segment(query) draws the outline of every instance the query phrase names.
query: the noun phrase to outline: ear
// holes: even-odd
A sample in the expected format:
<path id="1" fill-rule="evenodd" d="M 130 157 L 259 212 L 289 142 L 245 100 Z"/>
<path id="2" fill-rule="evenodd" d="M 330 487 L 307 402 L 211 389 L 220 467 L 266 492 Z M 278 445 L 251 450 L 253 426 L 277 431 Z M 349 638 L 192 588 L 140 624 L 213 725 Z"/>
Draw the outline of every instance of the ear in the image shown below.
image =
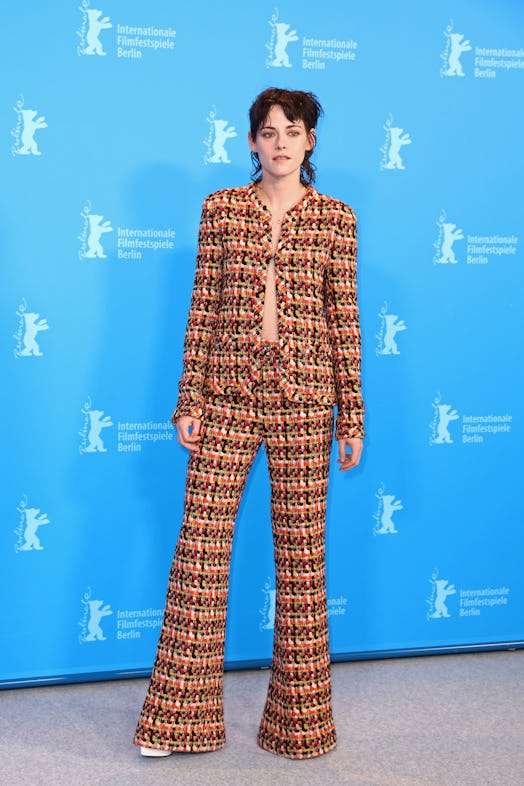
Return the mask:
<path id="1" fill-rule="evenodd" d="M 309 131 L 308 136 L 308 142 L 310 146 L 306 149 L 309 151 L 313 151 L 314 148 L 316 143 L 316 132 L 314 128 Z"/>
<path id="2" fill-rule="evenodd" d="M 255 142 L 250 131 L 248 131 L 248 142 L 251 152 L 256 153 L 257 151 L 257 147 Z"/>

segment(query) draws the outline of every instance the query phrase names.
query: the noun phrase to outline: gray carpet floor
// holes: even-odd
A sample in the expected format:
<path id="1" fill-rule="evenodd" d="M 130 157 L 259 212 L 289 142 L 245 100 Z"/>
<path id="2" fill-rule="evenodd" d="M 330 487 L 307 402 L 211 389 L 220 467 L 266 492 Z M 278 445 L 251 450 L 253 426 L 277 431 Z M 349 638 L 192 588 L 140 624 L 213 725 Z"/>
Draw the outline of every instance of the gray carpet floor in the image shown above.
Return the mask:
<path id="1" fill-rule="evenodd" d="M 316 786 L 344 784 L 363 786 L 524 786 L 524 650 L 337 663 L 332 665 L 334 710 L 338 739 L 337 748 L 321 757 L 301 761 L 285 759 L 258 748 L 255 739 L 269 677 L 268 670 L 226 671 L 224 683 L 227 743 L 221 751 L 199 754 L 177 754 L 164 759 L 145 759 L 131 741 L 148 680 L 137 679 L 15 689 L 0 692 L 0 786 L 88 786 L 162 786 Z"/>

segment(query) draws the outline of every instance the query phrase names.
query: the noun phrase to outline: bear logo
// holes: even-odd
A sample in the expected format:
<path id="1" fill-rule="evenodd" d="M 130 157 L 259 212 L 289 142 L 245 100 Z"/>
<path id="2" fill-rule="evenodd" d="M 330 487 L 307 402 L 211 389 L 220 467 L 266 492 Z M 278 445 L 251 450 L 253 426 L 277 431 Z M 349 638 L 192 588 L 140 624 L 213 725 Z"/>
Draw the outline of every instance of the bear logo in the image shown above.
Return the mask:
<path id="1" fill-rule="evenodd" d="M 448 580 L 435 580 L 434 583 L 436 591 L 436 597 L 434 603 L 434 611 L 430 614 L 430 618 L 448 618 L 451 616 L 448 611 L 445 602 L 448 596 L 457 593 L 453 584 L 449 585 Z"/>
<path id="2" fill-rule="evenodd" d="M 83 256 L 87 258 L 107 258 L 100 240 L 103 234 L 114 231 L 109 220 L 103 221 L 104 216 L 96 214 L 88 214 L 87 217 L 89 224 L 89 229 L 87 241 L 87 250 Z"/>
<path id="3" fill-rule="evenodd" d="M 22 314 L 23 318 L 24 332 L 22 340 L 23 348 L 16 352 L 17 356 L 25 357 L 32 356 L 42 356 L 43 354 L 40 350 L 36 338 L 38 332 L 48 330 L 49 326 L 46 319 L 39 319 L 40 314 L 27 312 Z"/>
<path id="4" fill-rule="evenodd" d="M 443 405 L 439 404 L 437 407 L 438 416 L 437 435 L 433 442 L 435 444 L 453 444 L 448 426 L 450 422 L 458 419 L 459 417 L 457 410 L 451 409 L 450 405 Z"/>
<path id="5" fill-rule="evenodd" d="M 103 605 L 103 601 L 99 600 L 89 600 L 88 603 L 90 616 L 87 624 L 88 634 L 85 638 L 85 641 L 106 640 L 106 639 L 100 626 L 100 620 L 105 616 L 111 615 L 113 612 L 111 609 L 109 604 Z"/>
<path id="6" fill-rule="evenodd" d="M 450 45 L 447 68 L 443 73 L 447 76 L 465 76 L 460 60 L 461 55 L 465 52 L 473 50 L 469 40 L 464 40 L 464 35 L 457 33 L 447 33 Z"/>
<path id="7" fill-rule="evenodd" d="M 21 145 L 16 152 L 20 155 L 31 155 L 40 156 L 41 152 L 34 137 L 36 131 L 48 126 L 44 116 L 37 117 L 38 111 L 30 109 L 19 109 L 21 116 L 23 125 L 20 139 Z"/>
<path id="8" fill-rule="evenodd" d="M 396 334 L 401 331 L 406 330 L 406 326 L 403 320 L 398 320 L 398 315 L 392 314 L 384 314 L 383 316 L 385 327 L 385 332 L 383 340 L 383 347 L 380 349 L 378 354 L 387 355 L 399 355 L 400 353 L 395 338 Z"/>
<path id="9" fill-rule="evenodd" d="M 298 36 L 296 30 L 290 30 L 290 25 L 286 23 L 277 22 L 273 24 L 276 34 L 276 42 L 274 48 L 274 58 L 270 64 L 272 67 L 292 67 L 289 57 L 286 50 L 288 43 L 298 41 Z"/>
<path id="10" fill-rule="evenodd" d="M 277 8 L 268 23 L 272 29 L 270 41 L 265 45 L 269 55 L 266 59 L 266 67 L 293 67 L 286 52 L 288 43 L 298 41 L 299 38 L 295 29 L 290 29 L 290 25 L 284 22 L 278 22 L 278 9 Z"/>
<path id="11" fill-rule="evenodd" d="M 224 145 L 228 139 L 236 137 L 237 133 L 234 126 L 228 126 L 228 121 L 219 119 L 212 121 L 214 136 L 212 147 L 213 155 L 208 158 L 207 160 L 212 163 L 231 163 Z"/>
<path id="12" fill-rule="evenodd" d="M 25 518 L 24 539 L 24 543 L 20 548 L 20 550 L 44 550 L 36 533 L 37 529 L 42 525 L 50 523 L 50 521 L 46 514 L 41 514 L 39 508 L 25 508 L 24 511 Z"/>
<path id="13" fill-rule="evenodd" d="M 458 262 L 453 249 L 453 245 L 456 240 L 465 239 L 462 230 L 457 228 L 455 223 L 442 223 L 441 225 L 442 239 L 440 252 L 440 256 L 436 261 L 440 264 L 445 264 L 449 263 L 453 264 L 457 264 Z"/>
<path id="14" fill-rule="evenodd" d="M 100 410 L 88 410 L 89 420 L 88 445 L 85 449 L 85 452 L 107 452 L 100 435 L 102 430 L 113 425 L 110 416 L 103 417 L 104 412 Z"/>
<path id="15" fill-rule="evenodd" d="M 403 170 L 405 168 L 400 155 L 400 151 L 403 146 L 408 145 L 412 143 L 409 133 L 404 133 L 404 128 L 390 126 L 388 127 L 389 137 L 388 159 L 383 168 L 392 170 L 394 169 Z"/>
<path id="16" fill-rule="evenodd" d="M 105 56 L 107 52 L 103 51 L 102 44 L 99 38 L 101 31 L 113 27 L 108 16 L 101 18 L 103 11 L 96 9 L 85 9 L 88 21 L 88 28 L 86 36 L 86 40 L 87 46 L 83 49 L 83 54 L 90 55 L 96 55 Z"/>
<path id="17" fill-rule="evenodd" d="M 401 500 L 396 500 L 394 495 L 390 495 L 382 494 L 381 498 L 383 505 L 382 514 L 380 519 L 381 523 L 381 528 L 375 531 L 378 534 L 395 534 L 399 531 L 395 527 L 392 517 L 395 512 L 404 509 Z"/>

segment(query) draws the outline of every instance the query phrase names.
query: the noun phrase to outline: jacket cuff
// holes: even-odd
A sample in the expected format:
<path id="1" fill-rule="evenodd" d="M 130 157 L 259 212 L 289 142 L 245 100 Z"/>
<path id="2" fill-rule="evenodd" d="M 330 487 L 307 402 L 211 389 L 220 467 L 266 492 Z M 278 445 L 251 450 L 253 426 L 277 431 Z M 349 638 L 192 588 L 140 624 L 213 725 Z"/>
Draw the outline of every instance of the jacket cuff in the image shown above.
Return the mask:
<path id="1" fill-rule="evenodd" d="M 337 414 L 335 425 L 335 439 L 362 438 L 366 437 L 363 423 L 363 411 L 354 411 L 354 410 L 349 413 L 339 412 Z"/>
<path id="2" fill-rule="evenodd" d="M 204 400 L 202 396 L 195 391 L 188 391 L 180 394 L 174 411 L 171 418 L 173 425 L 180 416 L 188 416 L 200 419 L 202 418 L 204 410 Z"/>

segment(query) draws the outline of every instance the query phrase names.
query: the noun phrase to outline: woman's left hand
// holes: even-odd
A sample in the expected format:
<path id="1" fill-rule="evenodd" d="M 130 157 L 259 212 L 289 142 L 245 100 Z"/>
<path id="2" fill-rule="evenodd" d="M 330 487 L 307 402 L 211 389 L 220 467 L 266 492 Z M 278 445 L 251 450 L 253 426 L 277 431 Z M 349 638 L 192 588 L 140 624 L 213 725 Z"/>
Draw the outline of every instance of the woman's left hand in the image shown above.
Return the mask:
<path id="1" fill-rule="evenodd" d="M 339 470 L 343 471 L 351 469 L 355 467 L 359 464 L 363 448 L 363 440 L 360 438 L 344 438 L 338 440 L 339 452 L 339 457 L 337 460 L 340 464 Z M 346 451 L 346 445 L 350 451 L 349 455 Z"/>

